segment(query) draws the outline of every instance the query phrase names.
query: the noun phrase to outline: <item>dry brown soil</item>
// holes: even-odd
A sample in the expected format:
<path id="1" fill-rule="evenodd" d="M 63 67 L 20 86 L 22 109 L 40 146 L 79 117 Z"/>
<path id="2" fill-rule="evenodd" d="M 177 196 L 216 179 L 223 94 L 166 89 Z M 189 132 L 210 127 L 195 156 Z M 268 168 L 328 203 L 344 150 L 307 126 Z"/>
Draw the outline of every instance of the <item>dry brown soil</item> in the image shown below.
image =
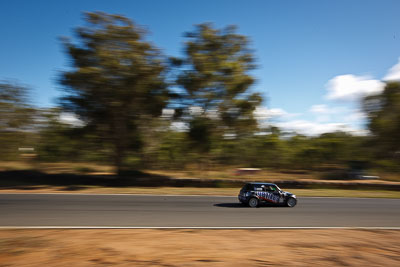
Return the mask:
<path id="1" fill-rule="evenodd" d="M 351 230 L 347 229 L 315 230 L 200 230 L 196 229 L 174 230 L 139 229 L 108 229 L 40 230 L 4 230 L 0 231 L 0 266 L 137 266 L 296 266 L 400 266 L 400 231 L 390 230 Z"/>

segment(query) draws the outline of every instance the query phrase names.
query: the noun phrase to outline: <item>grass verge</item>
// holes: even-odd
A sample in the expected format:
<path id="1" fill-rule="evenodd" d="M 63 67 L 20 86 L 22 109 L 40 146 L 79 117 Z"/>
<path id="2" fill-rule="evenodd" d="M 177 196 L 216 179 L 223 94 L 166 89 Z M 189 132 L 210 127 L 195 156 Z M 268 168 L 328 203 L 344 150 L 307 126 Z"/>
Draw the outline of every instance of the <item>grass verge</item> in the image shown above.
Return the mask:
<path id="1" fill-rule="evenodd" d="M 33 186 L 29 187 L 25 187 L 22 189 L 0 189 L 0 193 L 64 193 L 95 194 L 149 194 L 172 195 L 212 195 L 233 196 L 237 196 L 240 188 L 207 188 L 185 187 L 114 187 L 81 186 L 71 186 L 64 187 L 56 186 Z M 356 190 L 334 189 L 288 189 L 286 190 L 300 197 L 350 197 L 373 198 L 400 198 L 400 191 L 378 190 Z"/>

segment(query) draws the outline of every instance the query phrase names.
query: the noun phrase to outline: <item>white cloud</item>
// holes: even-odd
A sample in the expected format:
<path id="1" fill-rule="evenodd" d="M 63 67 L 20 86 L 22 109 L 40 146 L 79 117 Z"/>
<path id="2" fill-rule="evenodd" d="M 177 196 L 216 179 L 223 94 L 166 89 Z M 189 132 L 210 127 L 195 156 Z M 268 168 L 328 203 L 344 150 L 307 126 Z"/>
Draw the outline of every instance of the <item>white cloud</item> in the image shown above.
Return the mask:
<path id="1" fill-rule="evenodd" d="M 369 134 L 368 130 L 362 129 L 363 122 L 365 122 L 366 114 L 359 109 L 353 109 L 343 106 L 331 106 L 323 104 L 318 104 L 310 107 L 309 111 L 314 115 L 314 120 L 290 120 L 290 114 L 279 108 L 274 109 L 260 108 L 255 111 L 255 115 L 262 123 L 277 126 L 287 131 L 295 132 L 311 136 L 330 132 L 341 131 L 349 132 L 354 135 L 365 135 Z M 390 69 L 382 80 L 378 80 L 368 76 L 360 76 L 349 74 L 336 76 L 327 82 L 326 87 L 327 93 L 325 97 L 330 100 L 358 101 L 363 97 L 370 95 L 382 93 L 385 86 L 385 81 L 400 81 L 400 57 L 397 63 Z M 270 123 L 271 118 L 278 118 L 281 120 Z M 357 102 L 350 102 L 353 104 Z"/>
<path id="2" fill-rule="evenodd" d="M 320 123 L 323 122 L 327 122 L 331 121 L 331 116 L 327 115 L 319 115 L 318 117 L 317 115 L 316 121 Z"/>
<path id="3" fill-rule="evenodd" d="M 320 104 L 318 105 L 314 105 L 308 110 L 312 113 L 316 115 L 316 121 L 319 122 L 326 122 L 330 121 L 332 116 L 339 114 L 348 112 L 348 111 L 345 107 L 339 106 L 332 107 L 324 104 Z"/>
<path id="4" fill-rule="evenodd" d="M 78 118 L 75 114 L 71 113 L 68 113 L 64 112 L 59 115 L 59 119 L 58 120 L 62 123 L 68 124 L 75 127 L 80 127 L 84 126 L 84 122 Z"/>
<path id="5" fill-rule="evenodd" d="M 217 119 L 220 117 L 218 110 L 214 109 L 206 111 L 206 116 L 210 119 L 216 120 Z"/>
<path id="6" fill-rule="evenodd" d="M 172 122 L 170 126 L 170 129 L 174 131 L 180 132 L 184 132 L 189 130 L 189 127 L 187 123 L 183 122 Z"/>
<path id="7" fill-rule="evenodd" d="M 299 116 L 300 115 L 302 114 L 297 113 L 289 113 L 284 110 L 279 108 L 275 108 L 269 109 L 265 107 L 257 107 L 253 114 L 256 119 L 261 127 L 268 127 L 276 124 L 271 121 L 275 121 L 278 119 L 287 119 Z"/>
<path id="8" fill-rule="evenodd" d="M 384 83 L 378 80 L 373 79 L 367 76 L 359 76 L 348 74 L 344 75 L 337 76 L 333 78 L 327 83 L 326 87 L 328 91 L 326 98 L 332 100 L 357 100 L 362 97 L 369 95 L 380 93 L 383 89 L 385 85 Z"/>
<path id="9" fill-rule="evenodd" d="M 269 109 L 265 107 L 257 107 L 254 112 L 254 116 L 259 120 L 264 120 L 272 118 L 280 117 L 286 114 L 287 114 L 287 112 L 281 109 L 277 108 Z"/>
<path id="10" fill-rule="evenodd" d="M 164 118 L 172 118 L 175 113 L 175 110 L 173 109 L 164 109 L 163 108 L 161 117 Z"/>
<path id="11" fill-rule="evenodd" d="M 399 56 L 398 63 L 393 66 L 388 72 L 383 79 L 385 81 L 400 81 L 400 58 Z"/>
<path id="12" fill-rule="evenodd" d="M 254 112 L 254 116 L 259 120 L 265 120 L 277 118 L 283 118 L 281 117 L 288 118 L 292 118 L 301 115 L 300 113 L 289 113 L 284 110 L 279 108 L 275 108 L 269 109 L 265 107 L 257 107 L 255 111 Z"/>
<path id="13" fill-rule="evenodd" d="M 323 123 L 315 122 L 304 120 L 296 120 L 292 121 L 282 122 L 275 124 L 279 127 L 287 131 L 293 131 L 302 134 L 310 136 L 320 135 L 320 134 L 338 131 L 343 131 L 358 135 L 364 135 L 365 131 L 353 128 L 345 123 Z"/>
<path id="14" fill-rule="evenodd" d="M 343 131 L 358 135 L 366 135 L 365 131 L 353 127 L 349 124 L 362 116 L 357 110 L 350 110 L 342 106 L 334 107 L 330 107 L 321 103 L 320 105 L 313 105 L 310 109 L 311 112 L 319 115 L 315 121 L 303 120 L 289 120 L 293 117 L 300 115 L 296 113 L 291 114 L 279 108 L 273 109 L 268 109 L 264 107 L 260 107 L 255 110 L 254 114 L 262 126 L 267 126 L 271 125 L 279 127 L 285 131 L 298 133 L 310 136 L 315 136 L 325 133 L 339 131 Z M 330 122 L 330 116 L 334 114 L 344 114 L 349 112 L 349 122 Z M 279 118 L 279 120 L 271 122 L 271 118 Z"/>
<path id="15" fill-rule="evenodd" d="M 193 116 L 197 116 L 201 115 L 204 111 L 202 107 L 196 106 L 190 106 L 189 109 L 189 114 Z"/>
<path id="16" fill-rule="evenodd" d="M 366 119 L 367 115 L 360 110 L 354 110 L 344 118 L 345 123 L 346 122 L 360 122 Z"/>
<path id="17" fill-rule="evenodd" d="M 324 104 L 320 104 L 311 106 L 309 111 L 316 114 L 336 114 L 346 112 L 346 108 L 341 106 L 331 107 Z"/>
<path id="18" fill-rule="evenodd" d="M 310 110 L 312 113 L 316 113 L 318 114 L 322 113 L 324 114 L 329 113 L 329 110 L 327 106 L 323 104 L 319 104 L 321 105 L 313 105 L 310 109 Z"/>

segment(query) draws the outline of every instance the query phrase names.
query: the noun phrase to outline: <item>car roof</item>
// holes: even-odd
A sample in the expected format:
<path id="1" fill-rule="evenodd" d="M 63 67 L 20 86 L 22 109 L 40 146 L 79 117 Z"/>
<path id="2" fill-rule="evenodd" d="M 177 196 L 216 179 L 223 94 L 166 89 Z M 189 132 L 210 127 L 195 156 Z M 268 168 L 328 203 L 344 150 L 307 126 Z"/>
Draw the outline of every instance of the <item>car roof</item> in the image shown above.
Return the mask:
<path id="1" fill-rule="evenodd" d="M 247 184 L 258 185 L 276 185 L 272 183 L 257 182 L 251 182 Z"/>

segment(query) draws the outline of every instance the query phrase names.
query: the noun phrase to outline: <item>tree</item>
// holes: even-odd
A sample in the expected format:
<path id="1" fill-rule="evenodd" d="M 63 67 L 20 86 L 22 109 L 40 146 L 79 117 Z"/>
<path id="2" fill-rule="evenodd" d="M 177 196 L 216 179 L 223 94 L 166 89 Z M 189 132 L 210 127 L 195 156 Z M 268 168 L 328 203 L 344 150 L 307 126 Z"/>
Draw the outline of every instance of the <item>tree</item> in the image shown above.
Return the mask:
<path id="1" fill-rule="evenodd" d="M 168 99 L 168 93 L 164 78 L 166 69 L 163 58 L 158 50 L 144 38 L 146 32 L 128 19 L 122 16 L 98 12 L 94 13 L 86 13 L 85 18 L 88 25 L 76 29 L 76 34 L 80 43 L 75 44 L 64 38 L 64 44 L 67 52 L 72 61 L 71 70 L 63 72 L 60 82 L 66 93 L 61 102 L 64 110 L 75 113 L 84 123 L 87 130 L 97 134 L 103 142 L 107 142 L 113 144 L 113 153 L 112 157 L 118 174 L 122 171 L 124 158 L 128 149 L 137 149 L 140 142 L 141 125 L 145 124 L 147 119 L 155 116 L 159 116 Z"/>
<path id="2" fill-rule="evenodd" d="M 26 145 L 32 146 L 33 128 L 34 126 L 35 110 L 29 103 L 29 90 L 27 87 L 6 81 L 1 81 L 0 86 L 0 158 L 7 159 L 15 158 L 19 147 Z"/>
<path id="3" fill-rule="evenodd" d="M 213 142 L 223 138 L 232 138 L 237 139 L 252 133 L 257 123 L 252 113 L 262 100 L 261 96 L 257 93 L 251 93 L 250 88 L 255 82 L 249 72 L 255 68 L 253 54 L 248 48 L 248 41 L 246 37 L 235 33 L 236 29 L 233 25 L 222 29 L 213 29 L 212 24 L 201 24 L 196 26 L 195 30 L 186 34 L 187 40 L 185 44 L 185 57 L 181 60 L 182 66 L 182 71 L 178 77 L 177 82 L 183 89 L 185 97 L 186 118 L 189 122 L 189 130 L 188 134 L 193 143 L 193 147 L 197 147 L 200 153 L 207 153 L 211 150 Z"/>
<path id="4" fill-rule="evenodd" d="M 381 159 L 392 159 L 399 158 L 400 148 L 399 136 L 400 134 L 400 82 L 393 82 L 387 84 L 381 94 L 371 96 L 364 98 L 364 109 L 368 116 L 368 127 L 373 136 L 373 142 L 377 152 L 376 156 Z"/>
<path id="5" fill-rule="evenodd" d="M 32 113 L 33 109 L 29 103 L 28 93 L 29 91 L 27 87 L 3 81 L 4 82 L 0 82 L 0 131 L 26 130 L 29 129 L 33 122 L 33 114 Z"/>
<path id="6" fill-rule="evenodd" d="M 40 137 L 37 144 L 37 149 L 38 159 L 41 161 L 51 162 L 64 161 L 82 161 L 86 162 L 90 161 L 105 162 L 107 159 L 104 153 L 104 148 L 97 144 L 96 140 L 96 136 L 86 132 L 84 128 L 81 128 L 79 122 L 69 119 L 67 121 L 68 116 L 59 109 L 61 108 L 50 108 L 46 109 L 41 109 L 39 112 L 41 117 L 40 120 L 40 124 L 36 126 L 39 132 Z"/>

